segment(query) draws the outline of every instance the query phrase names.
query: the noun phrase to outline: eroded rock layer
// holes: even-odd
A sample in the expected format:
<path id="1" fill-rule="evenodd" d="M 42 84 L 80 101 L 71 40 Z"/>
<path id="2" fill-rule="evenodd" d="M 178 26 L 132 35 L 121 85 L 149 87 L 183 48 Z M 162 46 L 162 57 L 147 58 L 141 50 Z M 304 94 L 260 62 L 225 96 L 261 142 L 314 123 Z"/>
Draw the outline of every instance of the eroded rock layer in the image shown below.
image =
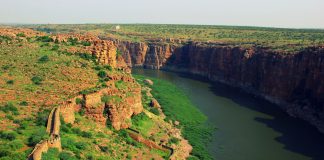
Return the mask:
<path id="1" fill-rule="evenodd" d="M 189 73 L 206 77 L 213 81 L 217 81 L 241 88 L 272 102 L 279 105 L 291 115 L 304 119 L 314 125 L 324 133 L 324 47 L 310 47 L 299 52 L 293 53 L 285 53 L 260 47 L 245 48 L 237 46 L 231 46 L 224 44 L 219 44 L 190 42 L 181 44 L 171 43 L 135 43 L 124 41 L 114 40 L 117 47 L 123 52 L 123 56 L 127 64 L 132 67 L 141 67 L 153 69 L 164 69 Z"/>

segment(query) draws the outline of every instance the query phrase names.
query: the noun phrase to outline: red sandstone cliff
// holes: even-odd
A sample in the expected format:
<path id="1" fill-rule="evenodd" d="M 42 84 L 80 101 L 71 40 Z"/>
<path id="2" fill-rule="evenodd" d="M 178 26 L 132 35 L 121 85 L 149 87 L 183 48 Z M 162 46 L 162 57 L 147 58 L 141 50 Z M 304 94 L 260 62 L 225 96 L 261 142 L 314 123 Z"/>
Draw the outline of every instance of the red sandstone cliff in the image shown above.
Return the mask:
<path id="1" fill-rule="evenodd" d="M 246 48 L 222 45 L 192 42 L 185 44 L 163 43 L 136 43 L 114 40 L 117 47 L 123 52 L 123 56 L 126 62 L 129 66 L 136 67 L 141 66 L 145 68 L 156 69 L 164 69 L 185 72 L 203 76 L 208 78 L 213 81 L 217 81 L 245 89 L 247 91 L 262 97 L 274 103 L 279 105 L 291 115 L 304 119 L 317 127 L 322 132 L 324 132 L 324 47 L 311 47 L 296 53 L 282 53 L 273 51 L 266 48 Z"/>

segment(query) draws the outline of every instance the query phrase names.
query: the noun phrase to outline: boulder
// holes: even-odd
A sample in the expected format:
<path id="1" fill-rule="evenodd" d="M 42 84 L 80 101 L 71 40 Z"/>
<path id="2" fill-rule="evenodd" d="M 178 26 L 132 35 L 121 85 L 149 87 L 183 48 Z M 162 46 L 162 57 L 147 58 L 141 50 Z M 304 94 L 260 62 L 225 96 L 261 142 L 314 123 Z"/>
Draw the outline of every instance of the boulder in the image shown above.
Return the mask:
<path id="1" fill-rule="evenodd" d="M 145 79 L 144 82 L 145 83 L 152 86 L 153 85 L 153 81 L 149 79 Z"/>

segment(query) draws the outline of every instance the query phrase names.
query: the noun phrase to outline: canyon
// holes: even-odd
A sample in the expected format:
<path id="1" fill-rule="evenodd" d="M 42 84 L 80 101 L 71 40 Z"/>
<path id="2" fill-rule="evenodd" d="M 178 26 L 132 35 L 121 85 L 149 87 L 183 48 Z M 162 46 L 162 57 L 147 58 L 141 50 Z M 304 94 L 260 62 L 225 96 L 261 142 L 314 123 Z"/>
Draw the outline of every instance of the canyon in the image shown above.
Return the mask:
<path id="1" fill-rule="evenodd" d="M 229 45 L 222 43 L 186 41 L 188 42 L 176 42 L 167 40 L 140 42 L 125 41 L 117 39 L 111 39 L 122 53 L 124 59 L 128 66 L 133 67 L 141 67 L 151 69 L 157 69 L 188 73 L 204 77 L 210 80 L 220 82 L 232 86 L 237 87 L 280 106 L 284 110 L 290 115 L 307 121 L 318 128 L 324 134 L 324 46 L 309 47 L 297 52 L 289 53 L 291 52 L 278 51 L 265 47 L 256 46 L 250 47 L 244 47 L 237 45 Z"/>

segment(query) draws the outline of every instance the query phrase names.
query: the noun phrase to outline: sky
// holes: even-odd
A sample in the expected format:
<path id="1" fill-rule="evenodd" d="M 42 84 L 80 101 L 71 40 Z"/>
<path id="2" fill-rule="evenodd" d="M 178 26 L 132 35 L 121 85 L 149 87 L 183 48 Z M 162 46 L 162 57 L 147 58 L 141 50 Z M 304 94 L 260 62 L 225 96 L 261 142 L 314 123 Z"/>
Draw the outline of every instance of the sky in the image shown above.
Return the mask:
<path id="1" fill-rule="evenodd" d="M 49 24 L 102 23 L 146 23 L 169 24 L 197 24 L 220 25 L 251 26 L 281 27 L 290 28 L 324 28 L 324 0 L 114 0 L 116 1 L 108 0 L 0 0 L 0 23 L 36 23 Z"/>

